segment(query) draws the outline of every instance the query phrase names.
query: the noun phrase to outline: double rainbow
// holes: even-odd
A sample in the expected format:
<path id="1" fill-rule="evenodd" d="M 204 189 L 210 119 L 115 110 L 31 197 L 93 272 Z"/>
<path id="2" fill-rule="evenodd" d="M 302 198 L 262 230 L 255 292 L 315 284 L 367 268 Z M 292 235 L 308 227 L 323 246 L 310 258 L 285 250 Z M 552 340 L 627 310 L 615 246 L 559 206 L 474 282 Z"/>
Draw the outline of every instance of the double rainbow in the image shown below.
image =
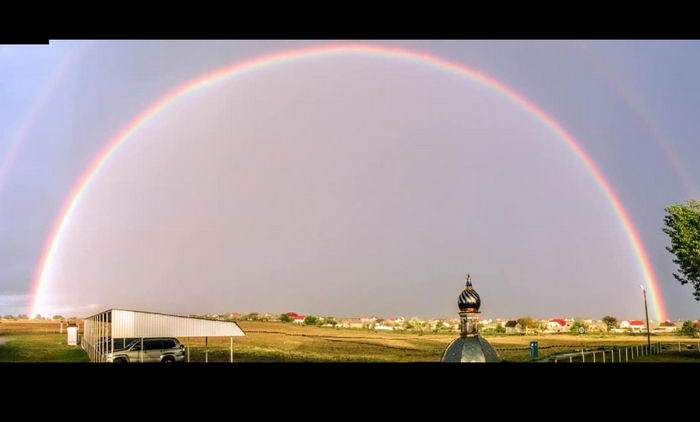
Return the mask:
<path id="1" fill-rule="evenodd" d="M 486 75 L 461 65 L 424 53 L 405 49 L 359 44 L 343 44 L 329 46 L 302 48 L 263 56 L 220 68 L 196 78 L 176 88 L 139 114 L 107 143 L 82 174 L 68 195 L 42 251 L 32 284 L 32 300 L 30 314 L 35 315 L 42 306 L 43 292 L 48 281 L 49 270 L 64 233 L 65 228 L 76 206 L 99 170 L 117 148 L 121 145 L 135 132 L 169 105 L 195 91 L 241 73 L 298 59 L 354 53 L 371 54 L 430 64 L 441 69 L 465 76 L 500 93 L 515 103 L 523 107 L 557 134 L 584 164 L 607 198 L 624 229 L 636 257 L 640 265 L 644 280 L 650 292 L 652 307 L 658 319 L 665 320 L 667 316 L 654 272 L 638 233 L 620 200 L 597 166 L 570 134 L 550 116 L 515 91 Z"/>

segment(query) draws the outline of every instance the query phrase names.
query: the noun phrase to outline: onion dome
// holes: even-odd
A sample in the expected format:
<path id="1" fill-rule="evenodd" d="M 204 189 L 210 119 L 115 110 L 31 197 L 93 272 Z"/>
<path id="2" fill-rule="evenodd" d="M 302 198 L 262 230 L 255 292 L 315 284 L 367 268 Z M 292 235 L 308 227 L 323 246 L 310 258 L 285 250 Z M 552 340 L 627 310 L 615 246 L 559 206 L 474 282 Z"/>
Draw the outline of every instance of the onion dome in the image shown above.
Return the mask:
<path id="1" fill-rule="evenodd" d="M 481 304 L 480 298 L 478 294 L 474 289 L 472 285 L 470 276 L 471 275 L 467 274 L 466 279 L 466 284 L 464 289 L 460 295 L 458 301 L 458 306 L 461 312 L 478 312 Z"/>
<path id="2" fill-rule="evenodd" d="M 487 340 L 479 336 L 472 337 L 461 337 L 454 340 L 450 343 L 441 356 L 441 362 L 460 362 L 464 363 L 471 362 L 499 362 L 500 359 L 496 351 Z"/>

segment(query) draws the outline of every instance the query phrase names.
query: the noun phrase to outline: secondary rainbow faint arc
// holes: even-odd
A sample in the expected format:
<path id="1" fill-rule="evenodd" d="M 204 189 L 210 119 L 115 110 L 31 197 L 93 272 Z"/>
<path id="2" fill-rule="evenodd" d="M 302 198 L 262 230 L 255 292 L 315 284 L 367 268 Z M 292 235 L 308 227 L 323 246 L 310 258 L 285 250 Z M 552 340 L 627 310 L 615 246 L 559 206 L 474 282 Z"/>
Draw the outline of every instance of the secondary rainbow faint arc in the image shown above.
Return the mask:
<path id="1" fill-rule="evenodd" d="M 107 143 L 82 174 L 70 192 L 61 210 L 44 247 L 34 276 L 31 292 L 33 296 L 30 314 L 34 315 L 41 304 L 42 291 L 46 284 L 47 272 L 72 213 L 95 175 L 113 152 L 144 124 L 173 102 L 189 93 L 242 72 L 305 57 L 313 57 L 352 52 L 374 54 L 386 57 L 402 58 L 430 64 L 463 75 L 495 90 L 525 108 L 562 138 L 588 169 L 606 196 L 623 227 L 641 267 L 644 280 L 651 294 L 651 299 L 657 318 L 665 320 L 667 316 L 654 272 L 638 233 L 621 202 L 599 169 L 574 138 L 569 134 L 551 117 L 518 93 L 492 78 L 458 63 L 451 62 L 425 53 L 399 48 L 357 44 L 343 44 L 319 47 L 308 47 L 270 54 L 222 67 L 191 80 L 174 89 L 139 114 Z"/>

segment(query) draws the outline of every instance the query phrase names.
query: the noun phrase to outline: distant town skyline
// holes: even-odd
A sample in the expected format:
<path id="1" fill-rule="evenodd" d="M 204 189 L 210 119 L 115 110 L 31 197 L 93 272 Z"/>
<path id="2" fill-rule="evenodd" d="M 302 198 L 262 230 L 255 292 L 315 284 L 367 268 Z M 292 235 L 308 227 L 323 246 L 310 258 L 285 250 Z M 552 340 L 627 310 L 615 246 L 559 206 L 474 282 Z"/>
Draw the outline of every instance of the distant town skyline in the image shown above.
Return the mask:
<path id="1" fill-rule="evenodd" d="M 246 72 L 197 90 L 170 105 L 132 132 L 81 194 L 55 248 L 53 264 L 46 269 L 46 293 L 39 312 L 86 315 L 114 306 L 184 314 L 217 309 L 306 309 L 313 314 L 421 315 L 425 318 L 456 315 L 456 299 L 468 271 L 484 300 L 483 315 L 617 317 L 642 318 L 644 312 L 639 285 L 645 283 L 642 268 L 614 210 L 587 168 L 553 130 L 509 98 L 480 83 L 435 66 L 369 54 L 355 53 L 295 60 Z M 593 41 L 372 41 L 364 44 L 411 49 L 470 67 L 509 87 L 546 112 L 576 138 L 613 187 L 631 218 L 647 251 L 670 319 L 697 319 L 700 307 L 687 287 L 673 280 L 674 267 L 662 229 L 664 207 L 698 195 L 700 172 L 689 157 L 700 156 L 698 133 L 700 46 L 699 42 Z M 0 139 L 0 314 L 24 314 L 34 298 L 33 282 L 63 204 L 98 152 L 140 113 L 173 88 L 221 66 L 295 48 L 339 44 L 323 42 L 227 41 L 207 42 L 63 41 L 44 46 L 0 46 L 0 124 L 7 128 Z"/>

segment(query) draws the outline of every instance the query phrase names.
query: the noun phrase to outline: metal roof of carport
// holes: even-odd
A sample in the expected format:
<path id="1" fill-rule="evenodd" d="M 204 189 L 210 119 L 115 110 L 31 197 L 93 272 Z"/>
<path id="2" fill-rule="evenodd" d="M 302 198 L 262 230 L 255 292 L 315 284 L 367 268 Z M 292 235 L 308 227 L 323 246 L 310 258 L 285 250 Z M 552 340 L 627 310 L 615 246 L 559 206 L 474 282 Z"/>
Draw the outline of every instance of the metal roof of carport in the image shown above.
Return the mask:
<path id="1" fill-rule="evenodd" d="M 236 322 L 211 320 L 199 318 L 151 312 L 120 309 L 111 309 L 86 318 L 86 320 L 100 319 L 99 315 L 104 315 L 110 324 L 111 336 L 115 338 L 170 337 L 226 337 L 245 336 L 244 332 Z"/>

